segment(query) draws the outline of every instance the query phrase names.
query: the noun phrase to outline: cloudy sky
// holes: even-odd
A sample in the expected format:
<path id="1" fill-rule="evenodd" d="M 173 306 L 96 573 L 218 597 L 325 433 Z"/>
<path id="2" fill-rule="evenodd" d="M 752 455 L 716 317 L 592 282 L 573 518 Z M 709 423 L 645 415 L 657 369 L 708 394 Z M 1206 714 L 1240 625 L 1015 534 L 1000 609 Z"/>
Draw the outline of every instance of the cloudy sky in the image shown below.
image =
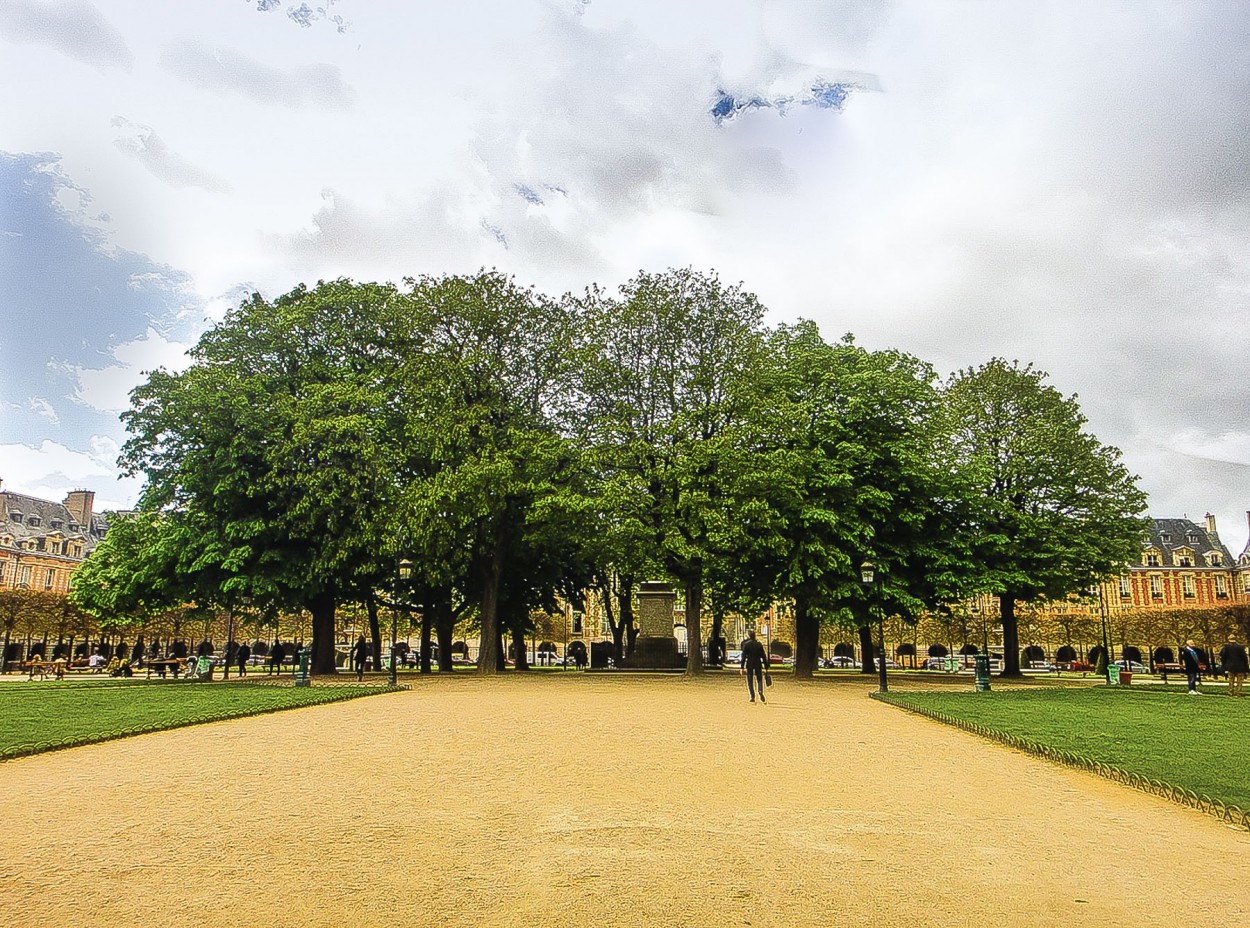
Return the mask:
<path id="1" fill-rule="evenodd" d="M 1237 554 L 1246 542 L 1250 489 L 1246 310 L 1250 279 L 1250 14 L 1240 2 L 964 3 L 810 0 L 491 0 L 454 4 L 384 0 L 188 0 L 0 0 L 0 234 L 0 477 L 7 488 L 58 498 L 70 486 L 94 487 L 105 507 L 132 504 L 139 486 L 118 478 L 113 459 L 124 436 L 116 417 L 144 369 L 175 365 L 200 332 L 252 289 L 273 296 L 301 283 L 345 275 L 363 280 L 498 267 L 551 292 L 620 283 L 641 268 L 708 267 L 757 291 L 775 321 L 814 317 L 832 338 L 850 330 L 864 346 L 908 349 L 947 373 L 997 355 L 1035 361 L 1064 393 L 1077 393 L 1096 434 L 1122 449 L 1160 516 L 1217 514 L 1223 539 Z"/>

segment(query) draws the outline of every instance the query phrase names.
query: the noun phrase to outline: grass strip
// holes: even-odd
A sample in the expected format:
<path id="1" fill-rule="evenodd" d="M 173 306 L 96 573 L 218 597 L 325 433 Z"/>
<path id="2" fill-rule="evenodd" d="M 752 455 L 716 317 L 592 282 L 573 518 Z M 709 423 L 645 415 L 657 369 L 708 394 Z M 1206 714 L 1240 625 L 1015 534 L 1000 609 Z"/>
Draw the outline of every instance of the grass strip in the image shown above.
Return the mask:
<path id="1" fill-rule="evenodd" d="M 1089 769 L 1131 785 L 1216 814 L 1250 829 L 1250 783 L 1237 756 L 1250 716 L 1250 699 L 1235 699 L 1222 695 L 1191 697 L 1181 692 L 1119 687 L 995 690 L 989 693 L 899 692 L 875 697 L 889 703 L 1057 761 Z"/>
<path id="2" fill-rule="evenodd" d="M 388 687 L 368 686 L 296 687 L 241 683 L 214 685 L 180 683 L 124 684 L 113 685 L 6 685 L 0 688 L 0 761 L 50 751 L 163 730 L 335 702 L 394 691 Z"/>

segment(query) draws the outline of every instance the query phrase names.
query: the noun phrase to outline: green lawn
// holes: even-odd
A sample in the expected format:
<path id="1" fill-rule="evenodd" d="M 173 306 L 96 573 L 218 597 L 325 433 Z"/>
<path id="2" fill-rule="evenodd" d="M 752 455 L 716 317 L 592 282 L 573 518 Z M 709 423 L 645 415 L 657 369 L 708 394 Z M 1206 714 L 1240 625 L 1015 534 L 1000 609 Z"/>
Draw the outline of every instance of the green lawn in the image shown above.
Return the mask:
<path id="1" fill-rule="evenodd" d="M 67 685 L 54 683 L 10 684 L 0 685 L 0 760 L 123 736 L 354 698 L 389 691 L 378 687 L 290 687 L 260 684 L 128 683 L 122 681 Z"/>
<path id="2" fill-rule="evenodd" d="M 1246 734 L 1250 727 L 1250 697 L 1238 699 L 1211 692 L 1202 697 L 1186 696 L 1183 689 L 1172 691 L 1118 687 L 1056 688 L 993 691 L 989 693 L 891 692 L 888 702 L 937 711 L 1002 733 L 1069 752 L 1177 786 L 1250 810 L 1250 771 L 1245 762 Z"/>

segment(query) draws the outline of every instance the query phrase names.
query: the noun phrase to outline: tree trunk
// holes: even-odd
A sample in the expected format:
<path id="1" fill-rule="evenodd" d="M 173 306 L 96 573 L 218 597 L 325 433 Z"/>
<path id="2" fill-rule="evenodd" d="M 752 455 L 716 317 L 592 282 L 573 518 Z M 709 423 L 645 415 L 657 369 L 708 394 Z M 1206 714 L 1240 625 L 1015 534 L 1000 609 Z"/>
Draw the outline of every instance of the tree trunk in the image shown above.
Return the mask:
<path id="1" fill-rule="evenodd" d="M 480 609 L 481 634 L 477 669 L 479 674 L 489 675 L 502 671 L 503 655 L 500 646 L 500 633 L 498 609 L 503 557 L 503 548 L 501 538 L 495 545 L 490 558 L 482 570 L 482 587 Z"/>
<path id="2" fill-rule="evenodd" d="M 524 633 L 520 623 L 512 627 L 513 648 L 515 652 L 515 669 L 519 671 L 529 670 L 529 666 Z"/>
<path id="3" fill-rule="evenodd" d="M 819 622 L 811 612 L 805 599 L 799 596 L 795 603 L 795 652 L 794 677 L 798 679 L 811 680 L 814 674 L 819 643 Z"/>
<path id="4" fill-rule="evenodd" d="M 638 634 L 638 629 L 634 621 L 634 579 L 631 575 L 618 578 L 617 592 L 619 615 L 619 622 L 625 632 L 625 658 L 631 657 L 634 652 L 636 641 Z"/>
<path id="5" fill-rule="evenodd" d="M 308 603 L 308 607 L 312 617 L 312 640 L 310 673 L 314 675 L 332 675 L 337 673 L 335 658 L 335 622 L 336 600 L 333 594 L 328 592 L 320 594 Z"/>
<path id="6" fill-rule="evenodd" d="M 723 656 L 721 652 L 720 643 L 723 627 L 723 615 L 720 607 L 714 605 L 712 612 L 713 618 L 711 631 L 709 636 L 708 651 L 708 664 L 713 667 L 720 667 L 723 663 Z"/>
<path id="7" fill-rule="evenodd" d="M 433 624 L 433 606 L 427 603 L 422 610 L 420 639 L 419 670 L 420 674 L 428 674 L 432 673 L 431 658 L 431 635 Z"/>
<path id="8" fill-rule="evenodd" d="M 3 651 L 0 651 L 0 673 L 7 673 L 8 669 L 8 658 L 11 634 L 11 630 L 6 624 L 4 635 Z"/>
<path id="9" fill-rule="evenodd" d="M 701 675 L 703 671 L 701 648 L 701 617 L 703 594 L 703 583 L 701 570 L 685 580 L 686 607 L 685 616 L 685 623 L 687 635 L 688 659 L 685 672 L 687 676 Z"/>
<path id="10" fill-rule="evenodd" d="M 605 612 L 607 617 L 613 640 L 613 660 L 616 667 L 621 667 L 624 656 L 624 626 L 618 619 L 618 612 L 613 607 L 614 594 L 610 577 L 600 585 L 599 590 L 603 600 Z"/>
<path id="11" fill-rule="evenodd" d="M 861 665 L 861 674 L 876 674 L 875 655 L 875 644 L 873 638 L 871 624 L 866 624 L 859 627 L 858 631 L 862 656 Z"/>
<path id="12" fill-rule="evenodd" d="M 1000 613 L 1003 630 L 1003 648 L 1004 648 L 1002 677 L 1022 677 L 1019 660 L 1019 649 L 1018 626 L 1015 610 L 1015 598 L 1013 593 L 1005 593 L 1000 595 Z"/>
<path id="13" fill-rule="evenodd" d="M 234 656 L 231 652 L 230 644 L 233 640 L 234 632 L 234 610 L 232 606 L 228 612 L 227 627 L 227 631 L 226 635 L 227 639 L 225 662 L 223 666 L 223 679 L 228 681 L 230 674 L 230 668 Z"/>
<path id="14" fill-rule="evenodd" d="M 374 656 L 374 670 L 380 669 L 380 665 L 382 649 L 382 638 L 380 626 L 378 605 L 375 597 L 370 593 L 366 599 L 366 604 L 372 649 Z"/>
<path id="15" fill-rule="evenodd" d="M 435 619 L 439 656 L 439 671 L 449 673 L 453 671 L 453 657 L 451 649 L 453 644 L 455 617 L 450 601 L 441 601 L 435 605 Z"/>
<path id="16" fill-rule="evenodd" d="M 495 648 L 496 660 L 495 664 L 497 673 L 503 673 L 506 669 L 506 651 L 503 640 L 503 631 L 502 627 L 498 627 L 496 631 L 495 640 L 496 647 Z"/>

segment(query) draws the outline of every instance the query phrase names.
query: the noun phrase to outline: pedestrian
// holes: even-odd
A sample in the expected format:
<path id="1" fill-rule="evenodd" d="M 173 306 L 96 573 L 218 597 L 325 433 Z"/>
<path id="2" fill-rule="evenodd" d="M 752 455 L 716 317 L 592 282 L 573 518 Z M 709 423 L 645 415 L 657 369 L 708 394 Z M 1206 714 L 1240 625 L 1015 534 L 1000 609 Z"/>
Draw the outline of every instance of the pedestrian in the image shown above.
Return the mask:
<path id="1" fill-rule="evenodd" d="M 274 644 L 270 652 L 269 663 L 269 675 L 276 673 L 280 675 L 285 655 L 285 650 L 281 642 L 275 639 Z"/>
<path id="2" fill-rule="evenodd" d="M 1228 635 L 1227 643 L 1220 652 L 1220 660 L 1221 666 L 1228 678 L 1229 695 L 1241 697 L 1245 678 L 1250 669 L 1250 659 L 1244 646 L 1237 642 L 1235 635 Z"/>
<path id="3" fill-rule="evenodd" d="M 1181 661 L 1187 676 L 1188 695 L 1203 695 L 1196 690 L 1199 673 L 1202 668 L 1200 656 L 1192 639 L 1188 639 L 1180 651 Z"/>
<path id="4" fill-rule="evenodd" d="M 239 675 L 246 676 L 248 662 L 250 658 L 251 654 L 250 648 L 246 642 L 239 645 L 236 653 Z"/>
<path id="5" fill-rule="evenodd" d="M 352 663 L 356 670 L 358 682 L 363 680 L 363 674 L 368 653 L 368 645 L 365 637 L 362 633 L 358 639 L 352 650 Z"/>
<path id="6" fill-rule="evenodd" d="M 768 657 L 764 647 L 756 638 L 754 630 L 749 630 L 747 639 L 741 643 L 740 674 L 746 673 L 750 702 L 755 703 L 757 688 L 760 702 L 766 702 L 764 691 L 764 676 L 770 665 Z"/>

